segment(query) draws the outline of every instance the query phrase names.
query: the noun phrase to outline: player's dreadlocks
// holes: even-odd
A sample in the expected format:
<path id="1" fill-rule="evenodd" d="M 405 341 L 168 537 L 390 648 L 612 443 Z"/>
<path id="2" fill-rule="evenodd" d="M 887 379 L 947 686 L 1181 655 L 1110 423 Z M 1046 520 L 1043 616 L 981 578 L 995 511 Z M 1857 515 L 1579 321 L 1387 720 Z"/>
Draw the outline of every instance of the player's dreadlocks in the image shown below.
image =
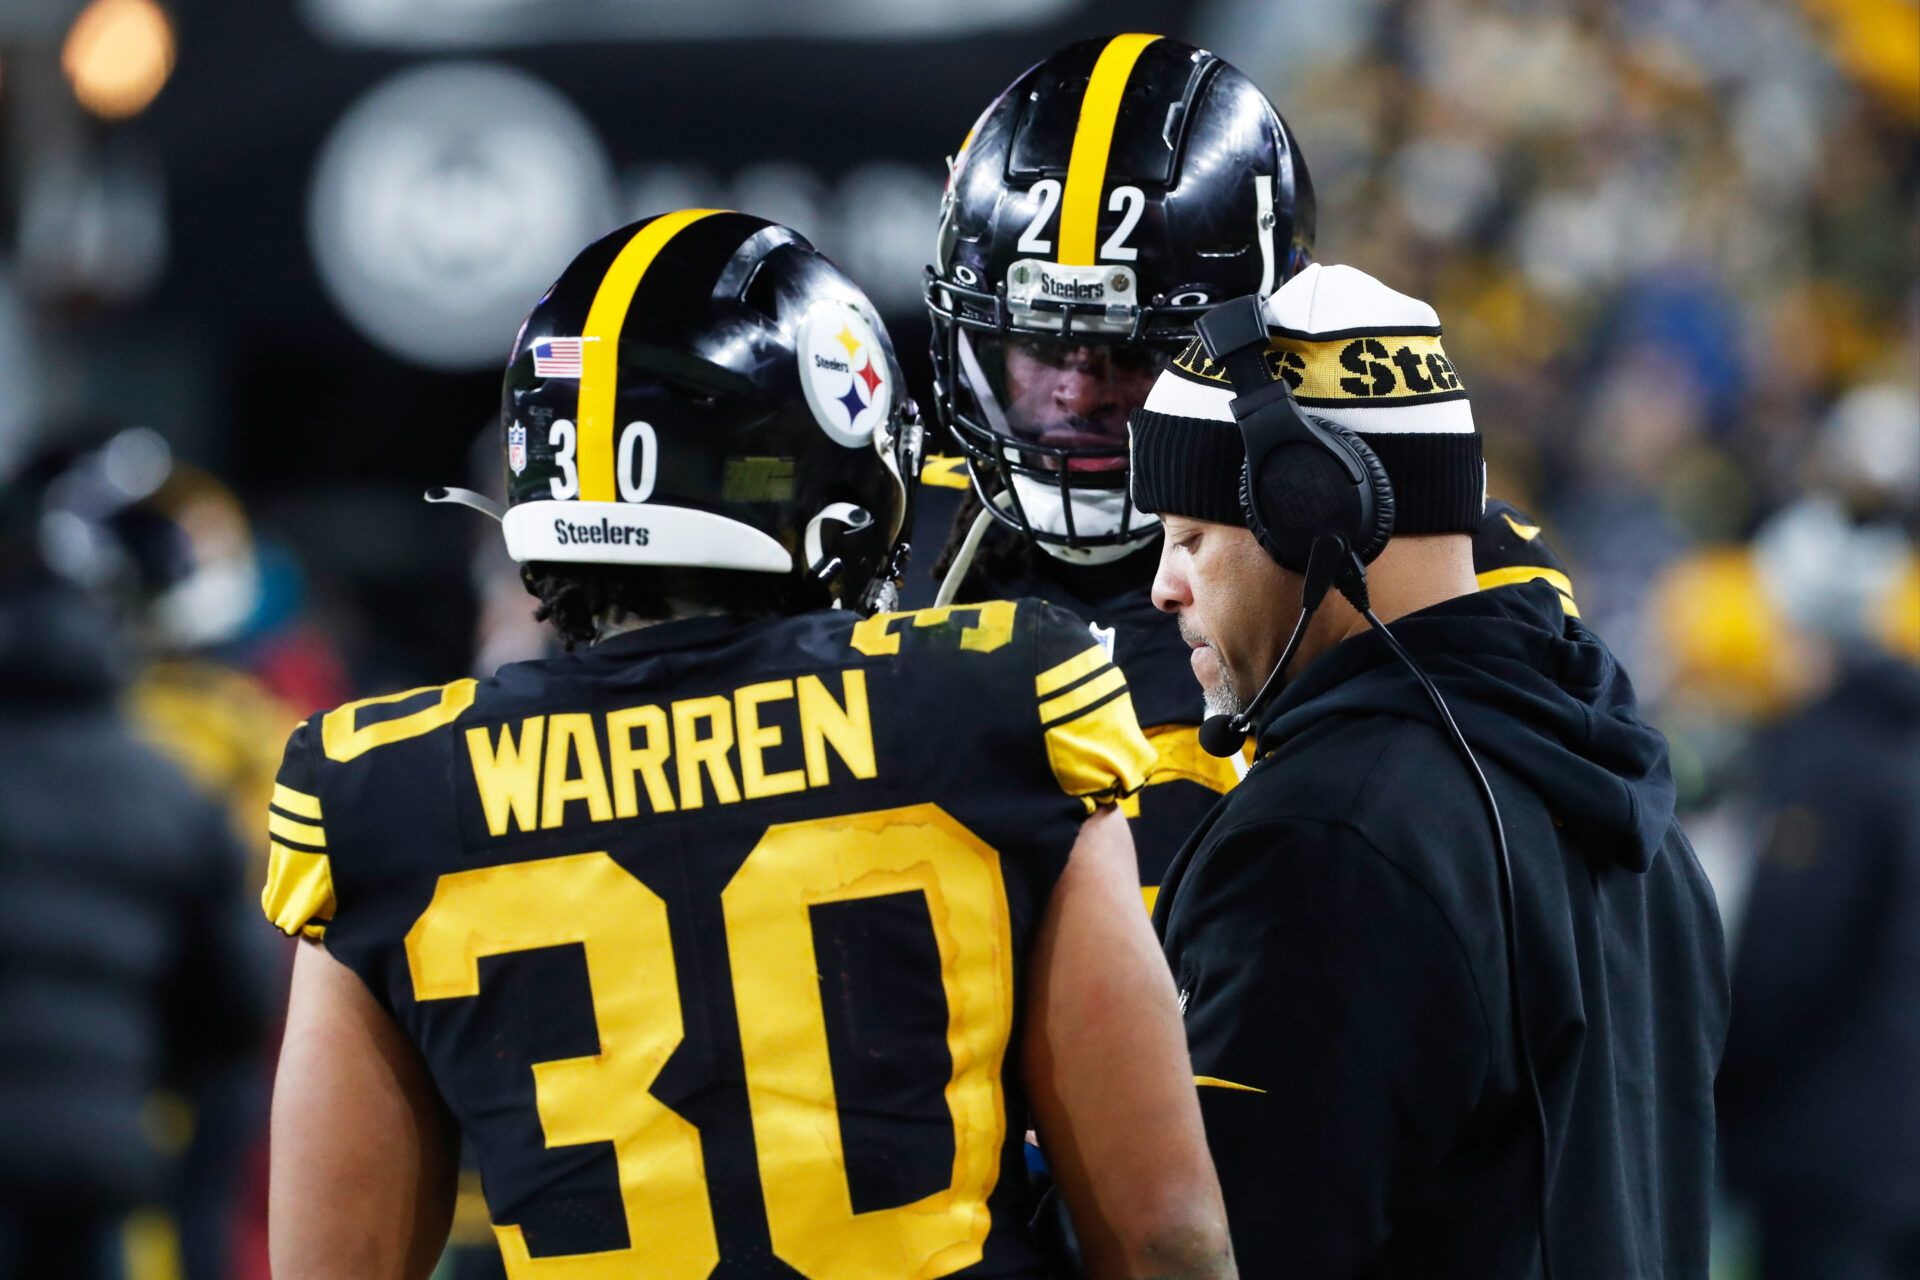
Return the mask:
<path id="1" fill-rule="evenodd" d="M 567 651 L 594 642 L 604 622 L 615 620 L 658 622 L 691 615 L 719 613 L 749 617 L 774 616 L 792 612 L 792 590 L 785 581 L 766 574 L 666 566 L 648 567 L 532 562 L 522 567 L 523 580 L 540 602 L 534 618 L 552 624 Z"/>

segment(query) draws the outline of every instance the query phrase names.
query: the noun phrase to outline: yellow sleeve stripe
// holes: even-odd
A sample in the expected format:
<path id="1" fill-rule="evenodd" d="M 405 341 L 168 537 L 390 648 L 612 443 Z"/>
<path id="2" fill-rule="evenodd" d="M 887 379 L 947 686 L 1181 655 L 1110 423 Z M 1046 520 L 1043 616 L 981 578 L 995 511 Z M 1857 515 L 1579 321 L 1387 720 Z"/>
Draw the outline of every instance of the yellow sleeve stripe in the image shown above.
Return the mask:
<path id="1" fill-rule="evenodd" d="M 268 829 L 270 834 L 283 839 L 323 849 L 326 845 L 324 828 L 318 825 L 296 821 L 281 814 L 270 812 L 268 816 Z"/>
<path id="2" fill-rule="evenodd" d="M 1232 1091 L 1240 1091 L 1258 1094 L 1265 1094 L 1266 1090 L 1216 1077 L 1197 1075 L 1194 1078 L 1196 1086 L 1219 1088 Z"/>
<path id="3" fill-rule="evenodd" d="M 322 817 L 321 807 L 317 797 L 298 791 L 276 782 L 273 788 L 271 802 L 273 806 L 293 816 L 318 820 Z"/>
<path id="4" fill-rule="evenodd" d="M 293 849 L 271 841 L 267 882 L 262 893 L 262 909 L 272 923 L 288 935 L 301 934 L 318 940 L 336 909 L 327 855 Z"/>
<path id="5" fill-rule="evenodd" d="M 1150 34 L 1133 33 L 1116 36 L 1105 46 L 1095 63 L 1079 113 L 1061 204 L 1058 262 L 1063 265 L 1092 265 L 1095 261 L 1097 220 L 1106 177 L 1111 146 L 1125 86 L 1143 50 L 1160 37 Z"/>
<path id="6" fill-rule="evenodd" d="M 1540 566 L 1508 566 L 1477 573 L 1476 578 L 1479 589 L 1484 590 L 1541 579 L 1553 585 L 1561 595 L 1563 607 L 1569 617 L 1579 617 L 1570 578 L 1563 572 Z"/>
<path id="7" fill-rule="evenodd" d="M 1109 667 L 1105 672 L 1039 705 L 1040 719 L 1044 725 L 1050 725 L 1093 706 L 1105 698 L 1126 687 L 1125 675 L 1118 667 Z"/>
<path id="8" fill-rule="evenodd" d="M 1192 782 L 1222 795 L 1236 786 L 1239 776 L 1231 759 L 1213 756 L 1199 746 L 1197 725 L 1168 724 L 1145 728 L 1146 737 L 1156 750 L 1158 763 L 1148 782 L 1149 786 L 1179 781 Z"/>
<path id="9" fill-rule="evenodd" d="M 1095 644 L 1077 655 L 1039 674 L 1035 682 L 1036 696 L 1044 698 L 1087 676 L 1108 663 L 1109 657 L 1103 645 Z"/>
<path id="10" fill-rule="evenodd" d="M 1050 767 L 1063 792 L 1069 796 L 1117 798 L 1138 790 L 1146 782 L 1157 757 L 1138 726 L 1130 692 L 1123 687 L 1116 694 L 1089 711 L 1045 729 L 1044 738 Z"/>

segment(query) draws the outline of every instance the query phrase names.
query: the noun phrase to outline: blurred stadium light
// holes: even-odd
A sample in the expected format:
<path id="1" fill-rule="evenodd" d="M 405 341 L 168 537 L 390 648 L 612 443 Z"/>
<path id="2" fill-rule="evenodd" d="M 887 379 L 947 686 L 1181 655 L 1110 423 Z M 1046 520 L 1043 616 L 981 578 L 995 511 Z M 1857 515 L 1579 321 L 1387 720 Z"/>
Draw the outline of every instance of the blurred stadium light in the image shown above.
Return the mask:
<path id="1" fill-rule="evenodd" d="M 312 182 L 308 213 L 314 258 L 330 297 L 362 333 L 399 357 L 440 370 L 494 367 L 529 304 L 583 245 L 616 223 L 614 184 L 605 150 L 591 125 L 563 95 L 532 75 L 496 63 L 437 63 L 407 70 L 376 87 L 345 113 L 321 149 Z"/>
<path id="2" fill-rule="evenodd" d="M 62 67 L 80 103 L 93 113 L 107 119 L 123 119 L 137 114 L 149 105 L 164 86 L 175 64 L 174 32 L 166 14 L 154 0 L 94 0 L 76 18 L 62 50 Z"/>
<path id="3" fill-rule="evenodd" d="M 527 304 L 581 244 L 621 221 L 668 208 L 694 206 L 748 209 L 804 230 L 817 245 L 844 264 L 887 313 L 918 311 L 920 270 L 930 248 L 927 211 L 936 208 L 943 179 L 937 158 L 918 165 L 874 159 L 829 177 L 805 157 L 750 159 L 724 174 L 706 165 L 640 158 L 615 179 L 605 136 L 555 83 L 502 63 L 454 62 L 412 66 L 367 92 L 335 123 L 317 159 L 307 208 L 313 256 L 329 297 L 360 333 L 396 357 L 433 369 L 490 369 Z"/>

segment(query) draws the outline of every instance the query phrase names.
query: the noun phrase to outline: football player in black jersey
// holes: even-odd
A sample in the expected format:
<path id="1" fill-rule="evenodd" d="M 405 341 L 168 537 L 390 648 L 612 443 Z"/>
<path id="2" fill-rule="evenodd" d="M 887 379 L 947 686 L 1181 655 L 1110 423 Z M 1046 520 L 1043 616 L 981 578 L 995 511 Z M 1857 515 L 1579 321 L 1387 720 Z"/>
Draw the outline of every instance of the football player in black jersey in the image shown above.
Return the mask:
<path id="1" fill-rule="evenodd" d="M 883 328 L 860 292 L 792 230 L 737 213 L 693 209 L 628 226 L 585 250 L 535 308 L 516 339 L 503 390 L 507 545 L 570 652 L 451 684 L 374 697 L 315 715 L 292 735 L 273 797 L 267 915 L 300 946 L 274 1111 L 271 1253 L 280 1278 L 425 1276 L 446 1234 L 456 1131 L 476 1149 L 489 1211 L 509 1277 L 1039 1277 L 1049 1273 L 1030 1234 L 1019 1140 L 1032 1115 L 1066 1196 L 1093 1275 L 1231 1276 L 1219 1190 L 1206 1150 L 1172 984 L 1136 898 L 1133 851 L 1116 804 L 1139 789 L 1153 760 L 1121 672 L 1076 617 L 1030 600 L 889 614 L 920 431 Z M 437 496 L 489 509 L 488 499 L 451 489 Z"/>
<path id="2" fill-rule="evenodd" d="M 1031 68 L 985 109 L 953 160 L 925 291 L 932 320 L 936 407 L 965 458 L 931 457 L 924 471 L 912 544 L 921 551 L 907 588 L 908 601 L 935 600 L 935 582 L 953 600 L 1036 595 L 1083 617 L 1125 672 L 1158 764 L 1144 792 L 1121 803 L 1132 824 L 1147 905 L 1174 854 L 1237 775 L 1240 761 L 1210 757 L 1197 744 L 1204 709 L 1193 684 L 1186 645 L 1149 598 L 1161 540 L 1159 522 L 1127 502 L 1127 419 L 1209 306 L 1246 293 L 1269 294 L 1310 262 L 1317 216 L 1312 181 L 1290 129 L 1251 80 L 1211 52 L 1167 37 L 1127 34 L 1072 44 Z M 1568 594 L 1564 571 L 1525 517 L 1502 504 L 1489 508 L 1475 558 L 1485 586 L 1555 574 Z M 1516 537 L 1502 521 L 1502 508 L 1530 533 Z"/>

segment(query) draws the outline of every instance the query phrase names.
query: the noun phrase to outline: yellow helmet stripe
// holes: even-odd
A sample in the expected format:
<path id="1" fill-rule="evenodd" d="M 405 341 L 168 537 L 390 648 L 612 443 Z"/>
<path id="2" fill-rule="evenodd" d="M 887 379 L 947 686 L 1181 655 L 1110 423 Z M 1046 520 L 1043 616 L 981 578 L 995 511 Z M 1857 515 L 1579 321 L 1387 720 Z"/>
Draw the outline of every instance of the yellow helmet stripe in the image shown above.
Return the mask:
<path id="1" fill-rule="evenodd" d="M 582 367 L 577 406 L 577 462 L 581 500 L 612 501 L 617 497 L 615 478 L 615 403 L 620 335 L 635 292 L 655 258 L 678 233 L 693 223 L 724 210 L 690 209 L 656 217 L 639 230 L 620 251 L 597 288 L 582 336 Z"/>
<path id="2" fill-rule="evenodd" d="M 1125 86 L 1141 53 L 1160 36 L 1132 33 L 1113 37 L 1097 58 L 1079 114 L 1061 204 L 1058 262 L 1063 265 L 1092 265 L 1095 261 L 1097 223 L 1112 138 Z"/>

